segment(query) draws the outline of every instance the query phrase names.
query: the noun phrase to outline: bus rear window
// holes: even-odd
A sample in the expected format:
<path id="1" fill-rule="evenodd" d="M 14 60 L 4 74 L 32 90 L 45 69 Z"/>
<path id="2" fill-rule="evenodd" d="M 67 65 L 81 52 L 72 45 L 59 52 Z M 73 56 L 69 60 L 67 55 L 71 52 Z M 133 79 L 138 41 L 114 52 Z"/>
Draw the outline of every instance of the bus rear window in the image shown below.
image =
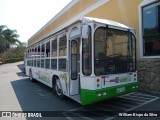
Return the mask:
<path id="1" fill-rule="evenodd" d="M 121 73 L 131 72 L 135 71 L 135 61 L 136 63 L 135 56 L 135 39 L 131 33 L 129 32 L 111 29 L 107 29 L 102 27 L 96 30 L 94 38 L 95 45 L 95 49 L 94 54 L 95 52 L 94 66 L 95 74 L 98 75 L 114 74 Z"/>

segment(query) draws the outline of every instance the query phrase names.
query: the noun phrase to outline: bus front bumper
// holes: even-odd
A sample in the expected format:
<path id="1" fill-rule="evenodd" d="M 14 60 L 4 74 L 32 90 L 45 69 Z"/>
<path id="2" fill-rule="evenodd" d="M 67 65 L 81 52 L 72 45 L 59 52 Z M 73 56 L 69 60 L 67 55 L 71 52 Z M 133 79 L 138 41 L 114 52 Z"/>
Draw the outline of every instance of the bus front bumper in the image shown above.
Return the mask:
<path id="1" fill-rule="evenodd" d="M 84 105 L 95 103 L 100 101 L 115 97 L 126 94 L 140 90 L 139 89 L 139 82 L 137 82 L 133 83 L 127 84 L 116 86 L 105 88 L 98 90 L 93 90 L 81 89 L 81 104 Z"/>

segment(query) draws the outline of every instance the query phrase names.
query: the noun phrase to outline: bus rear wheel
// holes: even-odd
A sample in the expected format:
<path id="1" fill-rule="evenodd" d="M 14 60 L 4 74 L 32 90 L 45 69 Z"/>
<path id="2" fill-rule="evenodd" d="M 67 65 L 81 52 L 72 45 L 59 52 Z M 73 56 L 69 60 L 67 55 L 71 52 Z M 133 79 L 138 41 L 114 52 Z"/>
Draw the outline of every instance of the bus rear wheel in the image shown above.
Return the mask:
<path id="1" fill-rule="evenodd" d="M 63 90 L 61 84 L 60 79 L 56 79 L 55 88 L 56 93 L 60 98 L 64 98 Z"/>

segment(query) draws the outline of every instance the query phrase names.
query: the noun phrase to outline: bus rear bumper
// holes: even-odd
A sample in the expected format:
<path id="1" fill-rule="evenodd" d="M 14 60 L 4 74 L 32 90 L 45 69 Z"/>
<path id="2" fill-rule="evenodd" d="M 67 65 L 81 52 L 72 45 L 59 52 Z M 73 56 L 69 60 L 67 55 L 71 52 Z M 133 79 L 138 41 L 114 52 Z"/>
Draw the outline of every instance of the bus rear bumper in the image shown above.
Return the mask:
<path id="1" fill-rule="evenodd" d="M 81 104 L 84 105 L 95 103 L 100 101 L 105 100 L 110 98 L 115 97 L 126 94 L 140 90 L 139 89 L 139 82 L 135 82 L 133 83 L 127 84 L 116 86 L 105 88 L 98 90 L 93 90 L 81 89 Z"/>

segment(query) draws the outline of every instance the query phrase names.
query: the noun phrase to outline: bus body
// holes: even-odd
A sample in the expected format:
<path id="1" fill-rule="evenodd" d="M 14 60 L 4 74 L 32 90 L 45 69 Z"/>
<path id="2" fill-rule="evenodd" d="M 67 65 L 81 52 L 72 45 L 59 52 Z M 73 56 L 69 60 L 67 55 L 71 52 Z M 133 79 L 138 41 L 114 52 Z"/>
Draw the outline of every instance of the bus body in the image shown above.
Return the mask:
<path id="1" fill-rule="evenodd" d="M 137 80 L 136 61 L 136 41 L 133 29 L 128 27 L 124 25 L 113 21 L 96 18 L 87 17 L 83 17 L 77 21 L 61 30 L 33 44 L 27 48 L 26 55 L 25 63 L 26 73 L 29 77 L 31 81 L 35 80 L 39 81 L 52 88 L 54 93 L 61 97 L 67 96 L 80 103 L 83 105 L 89 104 L 104 100 L 136 91 L 139 89 L 139 84 Z"/>

